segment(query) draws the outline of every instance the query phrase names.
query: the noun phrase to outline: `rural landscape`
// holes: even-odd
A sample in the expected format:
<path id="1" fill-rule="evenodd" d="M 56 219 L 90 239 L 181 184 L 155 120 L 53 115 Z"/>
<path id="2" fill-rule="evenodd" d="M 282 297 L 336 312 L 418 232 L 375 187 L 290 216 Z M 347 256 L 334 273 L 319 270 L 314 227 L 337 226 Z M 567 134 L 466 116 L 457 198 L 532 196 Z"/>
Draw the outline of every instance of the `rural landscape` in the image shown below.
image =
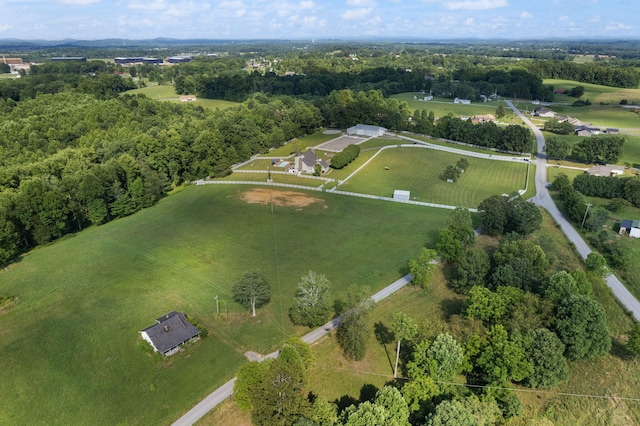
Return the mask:
<path id="1" fill-rule="evenodd" d="M 632 425 L 640 423 L 640 70 L 638 42 L 562 41 L 340 41 L 108 40 L 52 42 L 0 39 L 0 360 L 0 424 L 185 425 Z"/>

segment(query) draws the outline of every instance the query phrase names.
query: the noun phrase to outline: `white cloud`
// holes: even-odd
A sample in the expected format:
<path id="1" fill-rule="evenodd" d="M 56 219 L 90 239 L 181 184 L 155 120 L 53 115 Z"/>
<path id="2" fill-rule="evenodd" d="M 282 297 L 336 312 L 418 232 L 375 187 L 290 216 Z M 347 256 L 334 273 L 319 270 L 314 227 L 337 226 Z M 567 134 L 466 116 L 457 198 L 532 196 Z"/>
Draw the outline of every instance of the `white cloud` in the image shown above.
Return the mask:
<path id="1" fill-rule="evenodd" d="M 230 17 L 228 16 L 239 18 L 244 16 L 247 12 L 247 8 L 242 1 L 236 0 L 226 1 L 221 2 L 218 6 L 218 10 L 224 17 Z"/>
<path id="2" fill-rule="evenodd" d="M 465 25 L 469 26 L 473 25 L 474 21 L 474 19 L 472 18 L 467 18 L 464 22 Z"/>
<path id="3" fill-rule="evenodd" d="M 375 7 L 376 5 L 375 1 L 371 0 L 347 0 L 346 3 L 348 6 L 357 7 Z"/>
<path id="4" fill-rule="evenodd" d="M 98 3 L 101 1 L 99 0 L 60 0 L 61 3 L 69 5 L 78 5 L 76 6 L 88 5 Z"/>
<path id="5" fill-rule="evenodd" d="M 0 24 L 0 32 L 8 31 L 9 30 L 13 28 L 14 27 L 10 24 Z"/>
<path id="6" fill-rule="evenodd" d="M 163 16 L 172 18 L 176 17 L 185 17 L 189 16 L 206 11 L 210 8 L 209 3 L 199 3 L 191 1 L 182 1 L 176 4 L 172 4 L 164 11 Z"/>
<path id="7" fill-rule="evenodd" d="M 525 19 L 531 19 L 533 16 L 530 12 L 526 11 L 524 11 L 520 14 L 520 18 Z"/>
<path id="8" fill-rule="evenodd" d="M 302 24 L 305 28 L 306 29 L 321 29 L 326 27 L 327 23 L 326 19 L 321 19 L 316 16 L 305 16 L 302 20 Z"/>
<path id="9" fill-rule="evenodd" d="M 507 0 L 464 0 L 462 1 L 450 1 L 443 3 L 444 7 L 451 10 L 485 10 L 498 8 L 510 6 Z"/>
<path id="10" fill-rule="evenodd" d="M 366 17 L 372 13 L 374 9 L 370 8 L 360 8 L 358 9 L 350 9 L 346 11 L 342 14 L 340 16 L 344 19 L 361 19 Z"/>
<path id="11" fill-rule="evenodd" d="M 589 19 L 589 23 L 590 22 L 596 23 L 601 21 L 601 16 L 599 15 L 594 15 Z"/>
<path id="12" fill-rule="evenodd" d="M 134 0 L 129 3 L 127 7 L 131 9 L 150 10 L 161 10 L 166 8 L 167 6 L 164 0 L 155 0 L 151 1 L 139 0 Z"/>
<path id="13" fill-rule="evenodd" d="M 629 30 L 633 28 L 632 27 L 623 23 L 619 22 L 610 21 L 605 28 L 608 31 Z"/>
<path id="14" fill-rule="evenodd" d="M 279 2 L 277 8 L 277 15 L 281 17 L 285 17 L 305 11 L 313 10 L 319 7 L 312 1 L 302 1 L 302 2 L 295 4 L 283 2 Z"/>

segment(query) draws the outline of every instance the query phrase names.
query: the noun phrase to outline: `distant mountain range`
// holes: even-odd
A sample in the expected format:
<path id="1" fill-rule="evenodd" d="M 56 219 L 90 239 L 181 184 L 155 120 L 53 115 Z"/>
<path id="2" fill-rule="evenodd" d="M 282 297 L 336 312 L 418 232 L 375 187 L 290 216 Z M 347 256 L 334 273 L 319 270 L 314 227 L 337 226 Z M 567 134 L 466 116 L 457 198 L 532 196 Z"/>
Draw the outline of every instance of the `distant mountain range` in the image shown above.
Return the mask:
<path id="1" fill-rule="evenodd" d="M 156 38 L 152 39 L 138 40 L 115 38 L 111 39 L 89 40 L 64 39 L 62 40 L 42 40 L 40 39 L 30 40 L 11 38 L 0 39 L 0 47 L 20 47 L 27 48 L 50 47 L 146 47 L 164 45 L 170 46 L 183 45 L 198 45 L 221 44 L 253 42 L 266 41 L 268 40 L 224 40 L 201 39 L 188 39 Z M 278 40 L 269 40 L 271 43 Z"/>

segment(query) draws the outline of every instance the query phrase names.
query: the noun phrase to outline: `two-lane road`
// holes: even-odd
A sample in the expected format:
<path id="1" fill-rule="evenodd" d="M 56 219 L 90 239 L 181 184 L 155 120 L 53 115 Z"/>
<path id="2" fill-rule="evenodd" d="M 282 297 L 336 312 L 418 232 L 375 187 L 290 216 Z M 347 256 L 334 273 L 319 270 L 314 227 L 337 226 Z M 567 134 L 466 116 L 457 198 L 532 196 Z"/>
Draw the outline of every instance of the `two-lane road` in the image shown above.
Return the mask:
<path id="1" fill-rule="evenodd" d="M 553 201 L 548 190 L 547 175 L 547 162 L 546 157 L 543 152 L 545 141 L 544 136 L 538 127 L 533 124 L 524 114 L 514 106 L 512 102 L 507 100 L 506 103 L 525 124 L 530 127 L 535 136 L 537 144 L 537 167 L 535 181 L 537 195 L 531 200 L 536 204 L 546 209 L 552 216 L 559 225 L 570 241 L 574 243 L 577 250 L 581 257 L 585 260 L 588 255 L 592 251 L 579 234 L 559 210 Z M 614 295 L 623 306 L 632 313 L 636 320 L 640 321 L 640 304 L 636 298 L 632 295 L 615 275 L 611 274 L 606 279 L 607 284 L 611 289 Z"/>

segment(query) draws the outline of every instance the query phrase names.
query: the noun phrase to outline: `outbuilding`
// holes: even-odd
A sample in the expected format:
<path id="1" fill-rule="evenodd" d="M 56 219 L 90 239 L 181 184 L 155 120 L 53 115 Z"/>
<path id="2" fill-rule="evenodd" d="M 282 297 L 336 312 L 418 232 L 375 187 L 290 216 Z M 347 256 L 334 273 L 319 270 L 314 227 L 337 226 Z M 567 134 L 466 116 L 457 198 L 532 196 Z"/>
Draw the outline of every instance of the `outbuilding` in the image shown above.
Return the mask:
<path id="1" fill-rule="evenodd" d="M 354 135 L 370 137 L 378 137 L 383 136 L 387 129 L 379 126 L 368 125 L 362 124 L 358 124 L 354 126 L 347 129 L 347 136 Z"/>
<path id="2" fill-rule="evenodd" d="M 410 199 L 410 191 L 402 190 L 394 190 L 393 199 L 399 201 L 409 201 Z"/>
<path id="3" fill-rule="evenodd" d="M 146 328 L 140 332 L 143 339 L 151 344 L 155 351 L 160 353 L 166 357 L 174 354 L 180 350 L 181 345 L 199 339 L 200 330 L 189 322 L 185 314 L 180 312 L 173 311 L 155 320 L 156 324 Z"/>
<path id="4" fill-rule="evenodd" d="M 622 235 L 627 235 L 633 238 L 640 238 L 640 220 L 622 220 L 620 227 L 619 234 Z"/>

